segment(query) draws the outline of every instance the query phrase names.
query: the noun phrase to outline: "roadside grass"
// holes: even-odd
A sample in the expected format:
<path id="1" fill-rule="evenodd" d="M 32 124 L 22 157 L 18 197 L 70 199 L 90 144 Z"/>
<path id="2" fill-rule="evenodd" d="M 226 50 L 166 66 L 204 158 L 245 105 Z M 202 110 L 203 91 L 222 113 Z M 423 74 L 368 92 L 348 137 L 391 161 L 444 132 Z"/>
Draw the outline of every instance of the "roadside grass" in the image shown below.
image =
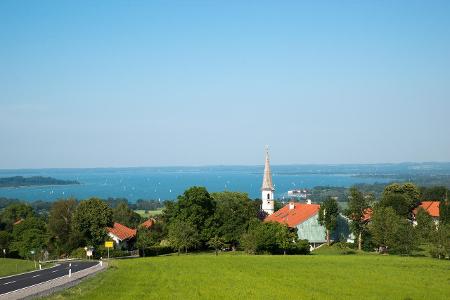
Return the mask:
<path id="1" fill-rule="evenodd" d="M 206 253 L 199 255 L 168 256 L 111 261 L 109 269 L 75 287 L 50 297 L 49 299 L 224 299 L 450 299 L 450 261 L 441 261 L 428 258 L 372 255 L 312 255 L 306 256 L 234 255 L 222 254 L 218 256 Z"/>
<path id="2" fill-rule="evenodd" d="M 4 258 L 0 258 L 0 277 L 2 277 L 16 274 L 35 270 L 35 265 L 34 261 L 18 259 Z"/>

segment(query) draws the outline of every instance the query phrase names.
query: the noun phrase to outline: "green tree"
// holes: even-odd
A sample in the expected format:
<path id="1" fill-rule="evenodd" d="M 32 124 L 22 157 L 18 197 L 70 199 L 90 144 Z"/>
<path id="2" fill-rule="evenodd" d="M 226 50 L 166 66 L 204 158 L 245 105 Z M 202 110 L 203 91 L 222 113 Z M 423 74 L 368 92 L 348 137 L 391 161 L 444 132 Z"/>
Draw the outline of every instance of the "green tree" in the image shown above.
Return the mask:
<path id="1" fill-rule="evenodd" d="M 225 245 L 224 240 L 224 239 L 216 235 L 207 242 L 207 243 L 209 247 L 214 249 L 215 251 L 215 255 L 217 256 L 220 249 Z"/>
<path id="2" fill-rule="evenodd" d="M 366 230 L 368 221 L 365 216 L 369 207 L 369 200 L 355 187 L 350 188 L 350 196 L 349 198 L 347 215 L 351 221 L 350 226 L 353 233 L 357 238 L 358 242 L 358 250 L 362 250 L 362 238 L 363 234 Z"/>
<path id="3" fill-rule="evenodd" d="M 169 225 L 169 232 L 168 236 L 169 242 L 173 248 L 177 249 L 179 255 L 183 248 L 186 252 L 190 249 L 194 248 L 200 244 L 200 238 L 196 228 L 191 223 L 181 220 L 176 220 Z"/>
<path id="4" fill-rule="evenodd" d="M 179 221 L 183 221 L 192 225 L 200 236 L 200 241 L 204 243 L 215 234 L 214 230 L 215 226 L 211 226 L 214 219 L 215 203 L 212 197 L 204 187 L 192 187 L 185 191 L 183 195 L 179 196 L 177 202 L 167 202 L 163 214 L 164 221 L 169 225 L 177 220 Z"/>
<path id="5" fill-rule="evenodd" d="M 225 243 L 231 244 L 234 250 L 237 245 L 242 235 L 247 229 L 251 220 L 256 218 L 259 210 L 259 207 L 250 199 L 246 193 L 232 192 L 225 191 L 227 192 L 213 193 L 212 196 L 215 202 L 214 227 L 215 225 L 216 235 L 223 237 Z"/>
<path id="6" fill-rule="evenodd" d="M 324 226 L 326 230 L 326 236 L 327 244 L 330 245 L 330 233 L 336 229 L 337 225 L 337 221 L 339 214 L 339 209 L 338 204 L 334 198 L 328 197 L 321 205 L 320 207 L 318 220 L 320 225 Z"/>
<path id="7" fill-rule="evenodd" d="M 58 255 L 70 253 L 70 251 L 77 247 L 78 245 L 77 241 L 73 233 L 72 226 L 72 218 L 74 213 L 77 206 L 77 201 L 74 199 L 70 199 L 66 200 L 60 200 L 53 203 L 49 214 L 48 223 L 48 229 L 50 237 L 51 242 L 56 248 Z"/>
<path id="8" fill-rule="evenodd" d="M 24 203 L 14 203 L 9 205 L 3 210 L 3 211 L 0 216 L 0 220 L 4 225 L 5 230 L 11 232 L 13 228 L 13 224 L 17 221 L 25 219 L 34 216 L 33 208 L 29 205 Z"/>
<path id="9" fill-rule="evenodd" d="M 295 253 L 296 252 L 303 253 L 297 249 L 300 244 L 303 248 L 303 244 L 299 243 L 297 235 L 295 231 L 293 231 L 285 225 L 277 222 L 260 222 L 255 220 L 250 223 L 248 230 L 241 236 L 241 244 L 245 251 L 250 254 L 269 253 L 275 254 L 277 253 L 281 253 L 285 254 L 291 250 Z"/>
<path id="10" fill-rule="evenodd" d="M 141 216 L 129 208 L 128 204 L 125 202 L 120 202 L 113 210 L 113 217 L 112 217 L 114 222 L 117 222 L 126 226 L 133 228 L 137 227 L 141 222 Z"/>
<path id="11" fill-rule="evenodd" d="M 450 201 L 447 194 L 446 193 L 446 197 L 440 201 L 439 212 L 439 220 L 441 224 L 450 224 Z"/>
<path id="12" fill-rule="evenodd" d="M 395 210 L 391 207 L 386 207 L 379 205 L 375 207 L 369 227 L 373 242 L 380 247 L 386 247 L 391 252 L 397 252 L 403 254 L 410 254 L 416 245 L 417 243 L 417 237 L 411 223 L 406 219 L 396 214 Z"/>
<path id="13" fill-rule="evenodd" d="M 444 186 L 433 186 L 431 187 L 422 187 L 420 188 L 421 194 L 421 200 L 424 201 L 439 201 L 445 199 L 447 194 L 447 188 Z"/>
<path id="14" fill-rule="evenodd" d="M 417 235 L 421 242 L 425 243 L 430 241 L 434 231 L 436 230 L 436 227 L 434 223 L 433 219 L 426 210 L 421 207 L 419 207 L 415 216 L 417 224 L 415 228 L 417 233 Z"/>
<path id="15" fill-rule="evenodd" d="M 11 237 L 9 233 L 6 231 L 0 231 L 0 252 L 1 250 L 0 256 L 4 255 L 3 253 L 3 249 L 8 252 L 9 250 Z"/>
<path id="16" fill-rule="evenodd" d="M 371 220 L 369 227 L 373 242 L 379 247 L 388 247 L 389 241 L 393 240 L 393 229 L 396 225 L 398 217 L 395 211 L 392 207 L 385 207 L 381 205 L 374 206 L 374 208 Z"/>
<path id="17" fill-rule="evenodd" d="M 101 244 L 104 240 L 106 236 L 106 228 L 112 226 L 112 211 L 106 203 L 97 198 L 89 198 L 91 199 L 81 201 L 75 210 L 72 221 L 74 230 L 82 235 L 85 243 L 88 243 L 93 246 Z"/>
<path id="18" fill-rule="evenodd" d="M 137 231 L 136 242 L 136 246 L 140 249 L 142 250 L 143 255 L 145 255 L 145 249 L 154 245 L 154 240 L 153 240 L 151 232 L 144 227 L 139 227 Z"/>
<path id="19" fill-rule="evenodd" d="M 46 248 L 48 237 L 46 230 L 46 224 L 41 218 L 33 217 L 29 217 L 20 223 L 14 226 L 12 234 L 12 241 L 10 247 L 10 251 L 16 251 L 21 257 L 26 258 L 31 258 L 32 256 L 31 251 L 35 251 L 35 255 L 39 255 L 42 250 Z"/>
<path id="20" fill-rule="evenodd" d="M 438 259 L 449 257 L 450 259 L 450 224 L 439 224 L 438 229 L 433 233 L 432 240 L 432 247 L 430 251 L 430 252 L 433 257 L 440 258 Z"/>
<path id="21" fill-rule="evenodd" d="M 412 218 L 412 211 L 420 202 L 420 191 L 415 185 L 410 183 L 406 183 L 402 185 L 397 183 L 393 183 L 385 187 L 380 204 L 385 207 L 391 206 L 395 210 L 398 215 L 410 218 Z"/>

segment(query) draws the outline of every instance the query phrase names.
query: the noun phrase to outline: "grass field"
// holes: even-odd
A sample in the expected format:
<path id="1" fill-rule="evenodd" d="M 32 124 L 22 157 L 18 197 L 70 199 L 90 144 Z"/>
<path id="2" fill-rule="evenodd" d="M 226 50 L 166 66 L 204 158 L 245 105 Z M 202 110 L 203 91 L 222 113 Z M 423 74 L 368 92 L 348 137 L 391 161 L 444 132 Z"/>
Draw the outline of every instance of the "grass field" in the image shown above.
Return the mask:
<path id="1" fill-rule="evenodd" d="M 256 256 L 227 254 L 216 257 L 211 254 L 169 256 L 111 261 L 109 270 L 71 289 L 51 297 L 51 299 L 225 299 L 450 299 L 450 262 L 424 258 L 372 255 L 321 255 L 299 256 Z"/>
<path id="2" fill-rule="evenodd" d="M 134 211 L 143 217 L 146 218 L 158 215 L 162 213 L 162 207 L 161 209 L 155 210 L 147 210 L 149 211 L 143 210 L 136 210 Z"/>
<path id="3" fill-rule="evenodd" d="M 0 258 L 0 277 L 11 275 L 24 272 L 31 271 L 35 269 L 35 264 L 33 261 L 25 260 L 18 259 Z"/>

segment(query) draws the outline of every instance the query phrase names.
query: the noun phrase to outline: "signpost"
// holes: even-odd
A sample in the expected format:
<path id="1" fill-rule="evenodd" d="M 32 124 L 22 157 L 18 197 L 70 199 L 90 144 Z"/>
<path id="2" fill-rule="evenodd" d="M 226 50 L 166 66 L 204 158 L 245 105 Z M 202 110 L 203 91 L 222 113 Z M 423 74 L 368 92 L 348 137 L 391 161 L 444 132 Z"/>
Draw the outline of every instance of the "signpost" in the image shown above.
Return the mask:
<path id="1" fill-rule="evenodd" d="M 105 247 L 107 248 L 108 252 L 108 260 L 109 258 L 109 249 L 112 248 L 113 248 L 113 241 L 105 241 Z"/>

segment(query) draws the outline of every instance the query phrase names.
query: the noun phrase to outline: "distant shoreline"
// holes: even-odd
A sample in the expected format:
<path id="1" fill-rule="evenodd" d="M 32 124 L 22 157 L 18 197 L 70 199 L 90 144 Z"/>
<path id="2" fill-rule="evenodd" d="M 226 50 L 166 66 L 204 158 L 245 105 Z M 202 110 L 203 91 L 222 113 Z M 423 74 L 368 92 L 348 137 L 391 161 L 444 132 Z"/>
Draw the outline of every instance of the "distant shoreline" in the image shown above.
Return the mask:
<path id="1" fill-rule="evenodd" d="M 16 176 L 11 177 L 6 177 L 0 178 L 0 188 L 22 188 L 26 187 L 49 186 L 72 185 L 80 184 L 80 182 L 73 180 L 65 180 L 57 179 L 52 177 L 34 176 L 30 177 Z"/>

